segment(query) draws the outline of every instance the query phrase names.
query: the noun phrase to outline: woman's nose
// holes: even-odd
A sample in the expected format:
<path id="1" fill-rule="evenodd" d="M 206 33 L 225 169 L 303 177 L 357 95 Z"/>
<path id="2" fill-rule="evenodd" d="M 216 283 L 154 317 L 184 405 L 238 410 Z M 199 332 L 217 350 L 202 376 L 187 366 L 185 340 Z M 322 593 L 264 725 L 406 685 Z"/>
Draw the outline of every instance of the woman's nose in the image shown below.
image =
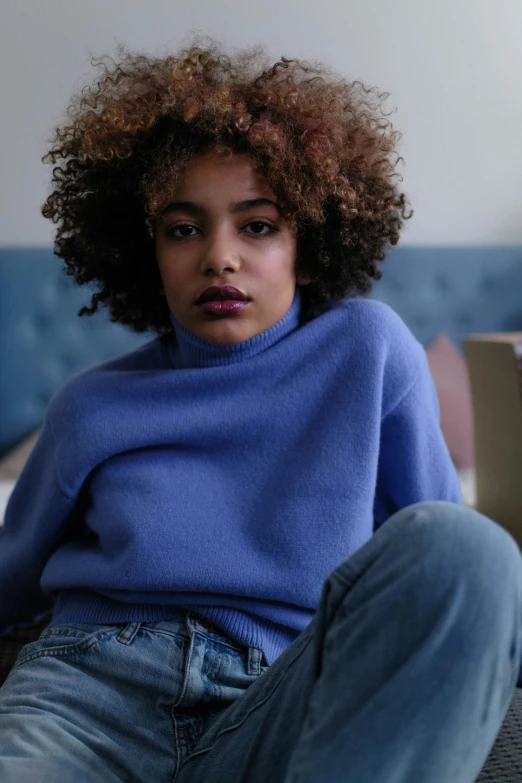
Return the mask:
<path id="1" fill-rule="evenodd" d="M 218 275 L 227 270 L 231 271 L 235 271 L 240 267 L 240 261 L 239 254 L 230 238 L 224 235 L 218 235 L 213 237 L 209 237 L 205 245 L 202 256 L 201 265 L 203 273 L 208 273 L 209 268 Z"/>

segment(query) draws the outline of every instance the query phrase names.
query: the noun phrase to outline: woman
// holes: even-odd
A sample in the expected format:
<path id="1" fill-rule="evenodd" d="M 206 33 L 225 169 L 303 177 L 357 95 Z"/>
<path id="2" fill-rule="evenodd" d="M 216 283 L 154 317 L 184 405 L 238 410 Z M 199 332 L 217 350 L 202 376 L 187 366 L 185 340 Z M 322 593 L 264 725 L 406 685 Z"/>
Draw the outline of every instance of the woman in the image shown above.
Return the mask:
<path id="1" fill-rule="evenodd" d="M 439 427 L 437 399 L 423 349 L 389 306 L 360 297 L 381 274 L 378 266 L 407 218 L 405 196 L 397 191 L 392 157 L 398 138 L 363 85 L 339 78 L 323 67 L 284 59 L 269 68 L 253 50 L 229 58 L 215 48 L 193 48 L 163 59 L 125 53 L 76 97 L 46 159 L 59 165 L 42 213 L 58 225 L 55 249 L 78 284 L 96 284 L 89 315 L 106 305 L 113 320 L 156 336 L 140 349 L 84 371 L 65 384 L 51 400 L 38 442 L 11 497 L 0 542 L 0 630 L 54 612 L 40 639 L 24 648 L 0 692 L 0 777 L 1 781 L 223 781 L 472 783 L 478 773 L 507 711 L 520 668 L 520 554 L 514 540 L 495 523 L 462 506 L 458 481 Z"/>

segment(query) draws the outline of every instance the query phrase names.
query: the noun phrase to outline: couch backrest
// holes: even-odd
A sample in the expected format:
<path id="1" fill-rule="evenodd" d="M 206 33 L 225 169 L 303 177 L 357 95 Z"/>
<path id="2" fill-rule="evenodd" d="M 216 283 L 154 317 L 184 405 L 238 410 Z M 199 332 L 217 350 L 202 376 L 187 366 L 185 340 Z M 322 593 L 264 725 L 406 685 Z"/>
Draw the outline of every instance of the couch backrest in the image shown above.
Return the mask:
<path id="1" fill-rule="evenodd" d="M 445 333 L 462 350 L 462 338 L 473 333 L 522 330 L 522 247 L 420 247 L 408 246 L 394 248 L 382 264 L 383 278 L 377 282 L 371 295 L 386 302 L 398 312 L 420 342 L 426 347 L 438 333 Z"/>

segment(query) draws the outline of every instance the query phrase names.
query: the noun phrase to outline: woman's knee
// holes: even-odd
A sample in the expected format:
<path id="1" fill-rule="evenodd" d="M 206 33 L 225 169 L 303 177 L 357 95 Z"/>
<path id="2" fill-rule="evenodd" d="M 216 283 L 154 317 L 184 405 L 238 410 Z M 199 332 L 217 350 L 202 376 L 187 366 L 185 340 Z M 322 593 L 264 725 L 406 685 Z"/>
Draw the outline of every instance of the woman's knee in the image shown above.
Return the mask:
<path id="1" fill-rule="evenodd" d="M 484 600 L 507 600 L 510 595 L 515 597 L 520 603 L 522 591 L 522 556 L 519 548 L 513 537 L 494 521 L 469 508 L 445 501 L 430 501 L 409 506 L 398 512 L 388 522 L 394 520 L 402 534 L 396 540 L 406 544 L 412 558 L 418 558 L 431 565 L 428 569 L 441 582 L 467 583 L 478 600 L 481 596 Z"/>

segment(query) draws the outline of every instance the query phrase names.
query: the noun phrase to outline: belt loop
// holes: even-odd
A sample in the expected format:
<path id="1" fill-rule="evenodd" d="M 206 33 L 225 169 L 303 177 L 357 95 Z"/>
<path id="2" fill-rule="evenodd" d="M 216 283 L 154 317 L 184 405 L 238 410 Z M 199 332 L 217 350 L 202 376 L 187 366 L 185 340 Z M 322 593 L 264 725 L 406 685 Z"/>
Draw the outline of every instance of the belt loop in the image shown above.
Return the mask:
<path id="1" fill-rule="evenodd" d="M 248 660 L 248 674 L 260 674 L 260 667 L 263 651 L 255 647 L 249 647 Z"/>
<path id="2" fill-rule="evenodd" d="M 188 634 L 190 640 L 194 632 L 196 625 L 197 621 L 192 612 L 188 610 L 185 616 L 185 624 Z"/>
<path id="3" fill-rule="evenodd" d="M 128 622 L 125 626 L 121 631 L 116 640 L 124 644 L 131 644 L 135 637 L 141 625 L 141 622 Z"/>

